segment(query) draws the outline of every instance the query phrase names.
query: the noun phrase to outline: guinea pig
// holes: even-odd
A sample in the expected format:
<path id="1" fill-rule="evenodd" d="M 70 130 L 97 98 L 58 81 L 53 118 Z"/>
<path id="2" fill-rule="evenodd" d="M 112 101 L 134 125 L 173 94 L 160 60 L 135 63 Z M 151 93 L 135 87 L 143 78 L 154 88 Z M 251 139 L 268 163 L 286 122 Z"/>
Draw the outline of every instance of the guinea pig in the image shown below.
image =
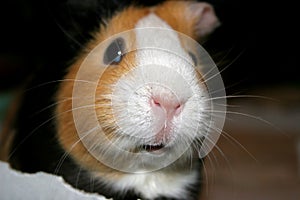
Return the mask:
<path id="1" fill-rule="evenodd" d="M 166 1 L 154 6 L 141 7 L 132 5 L 120 10 L 100 25 L 98 29 L 91 33 L 92 37 L 68 66 L 62 67 L 60 72 L 49 72 L 50 79 L 43 79 L 48 70 L 35 75 L 22 101 L 14 125 L 14 136 L 10 151 L 9 160 L 14 167 L 27 172 L 44 171 L 60 175 L 74 187 L 90 192 L 95 192 L 112 199 L 147 199 L 151 200 L 166 199 L 194 200 L 199 198 L 202 179 L 202 156 L 199 155 L 212 120 L 209 87 L 205 80 L 207 73 L 201 70 L 201 65 L 204 61 L 197 56 L 197 48 L 192 41 L 200 41 L 220 25 L 212 6 L 207 3 L 191 1 Z M 195 66 L 200 66 L 198 71 Z"/>

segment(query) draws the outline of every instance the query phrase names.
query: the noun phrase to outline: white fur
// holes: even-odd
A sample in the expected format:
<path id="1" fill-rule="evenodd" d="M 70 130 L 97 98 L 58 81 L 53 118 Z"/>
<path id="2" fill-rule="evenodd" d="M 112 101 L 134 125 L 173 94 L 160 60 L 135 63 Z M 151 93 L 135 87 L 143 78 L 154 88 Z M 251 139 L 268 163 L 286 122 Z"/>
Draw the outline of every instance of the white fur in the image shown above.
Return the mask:
<path id="1" fill-rule="evenodd" d="M 150 199 L 154 199 L 160 196 L 164 196 L 176 198 L 181 199 L 189 199 L 186 189 L 189 185 L 194 183 L 196 181 L 199 172 L 197 170 L 189 171 L 191 170 L 186 170 L 179 173 L 166 172 L 168 173 L 161 172 L 143 173 L 129 174 L 124 176 L 120 179 L 118 181 L 114 181 L 110 182 L 106 180 L 103 180 L 107 185 L 112 186 L 113 190 L 120 192 L 121 191 L 125 193 L 129 190 L 133 190 L 138 193 L 139 193 L 145 198 Z"/>
<path id="2" fill-rule="evenodd" d="M 122 188 L 123 191 L 129 188 L 135 188 L 135 191 L 142 194 L 145 198 L 149 199 L 153 199 L 159 196 L 163 196 L 174 197 L 182 199 L 186 199 L 187 195 L 185 191 L 187 185 L 194 183 L 197 176 L 197 172 L 196 171 L 192 172 L 181 174 L 168 174 L 156 172 L 153 172 L 149 174 L 135 174 L 129 175 L 120 180 L 116 185 L 118 188 Z"/>

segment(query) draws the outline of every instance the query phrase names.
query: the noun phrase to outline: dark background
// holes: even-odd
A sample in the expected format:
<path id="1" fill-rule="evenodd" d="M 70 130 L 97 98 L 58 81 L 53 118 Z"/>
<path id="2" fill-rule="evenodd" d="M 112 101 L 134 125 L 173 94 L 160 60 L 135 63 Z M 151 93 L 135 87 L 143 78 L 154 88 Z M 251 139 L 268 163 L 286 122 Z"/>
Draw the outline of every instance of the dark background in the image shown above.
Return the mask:
<path id="1" fill-rule="evenodd" d="M 298 35 L 296 31 L 299 24 L 296 6 L 287 0 L 279 3 L 275 1 L 251 1 L 229 0 L 208 0 L 215 8 L 222 25 L 203 45 L 214 58 L 220 69 L 227 89 L 227 93 L 246 93 L 254 88 L 267 87 L 282 85 L 294 87 L 300 87 L 298 56 Z M 113 10 L 117 10 L 129 4 L 129 0 L 98 1 L 94 0 L 81 1 L 77 0 L 43 0 L 39 1 L 31 0 L 18 0 L 14 1 L 2 1 L 0 5 L 0 25 L 1 29 L 0 42 L 0 89 L 7 89 L 20 85 L 30 72 L 37 67 L 46 66 L 51 67 L 69 61 L 89 38 L 88 32 L 93 29 L 99 20 L 99 16 L 106 18 L 113 14 Z M 155 4 L 156 1 L 137 0 L 138 4 Z"/>

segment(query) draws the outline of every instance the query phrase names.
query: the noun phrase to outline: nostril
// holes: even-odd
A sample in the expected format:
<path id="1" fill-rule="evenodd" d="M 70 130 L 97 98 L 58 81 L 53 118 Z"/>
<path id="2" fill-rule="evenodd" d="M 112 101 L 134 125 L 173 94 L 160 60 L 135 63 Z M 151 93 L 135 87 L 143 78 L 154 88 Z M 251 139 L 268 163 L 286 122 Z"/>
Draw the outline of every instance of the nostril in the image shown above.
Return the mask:
<path id="1" fill-rule="evenodd" d="M 181 113 L 182 109 L 182 105 L 181 104 L 177 104 L 175 108 L 175 113 L 173 114 L 178 115 Z"/>
<path id="2" fill-rule="evenodd" d="M 161 107 L 161 105 L 159 101 L 155 99 L 152 99 L 153 104 L 157 106 Z"/>

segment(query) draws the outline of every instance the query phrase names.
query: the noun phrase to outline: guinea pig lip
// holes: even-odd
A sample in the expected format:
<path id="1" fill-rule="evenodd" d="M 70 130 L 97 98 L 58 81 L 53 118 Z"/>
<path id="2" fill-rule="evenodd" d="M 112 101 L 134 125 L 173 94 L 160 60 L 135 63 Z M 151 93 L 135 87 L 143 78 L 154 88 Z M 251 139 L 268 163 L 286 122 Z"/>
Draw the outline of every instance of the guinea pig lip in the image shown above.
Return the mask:
<path id="1" fill-rule="evenodd" d="M 142 145 L 141 148 L 142 149 L 147 152 L 150 153 L 163 153 L 164 151 L 165 144 L 157 144 L 153 145 L 145 144 L 147 145 Z"/>

